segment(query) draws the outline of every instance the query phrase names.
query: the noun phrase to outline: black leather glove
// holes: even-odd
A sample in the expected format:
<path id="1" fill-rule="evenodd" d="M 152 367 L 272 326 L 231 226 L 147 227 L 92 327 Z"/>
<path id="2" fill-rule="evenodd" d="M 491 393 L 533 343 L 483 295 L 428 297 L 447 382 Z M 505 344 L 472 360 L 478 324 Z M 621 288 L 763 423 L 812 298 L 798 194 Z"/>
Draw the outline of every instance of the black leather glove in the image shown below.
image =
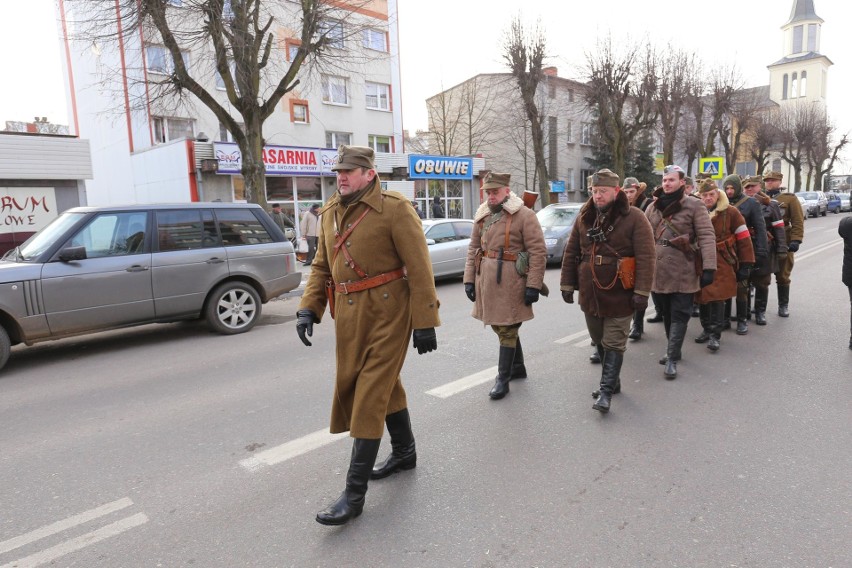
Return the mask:
<path id="1" fill-rule="evenodd" d="M 633 294 L 632 297 L 631 302 L 633 309 L 639 311 L 646 310 L 648 305 L 649 301 L 648 297 L 640 294 Z"/>
<path id="2" fill-rule="evenodd" d="M 317 318 L 314 312 L 308 309 L 297 310 L 296 328 L 300 339 L 307 346 L 312 346 L 312 343 L 306 338 L 312 336 L 313 330 L 313 324 L 317 322 Z"/>
<path id="3" fill-rule="evenodd" d="M 471 302 L 475 302 L 476 298 L 475 287 L 475 283 L 465 283 L 464 286 L 465 292 L 467 296 Z"/>
<path id="4" fill-rule="evenodd" d="M 736 273 L 736 277 L 737 281 L 744 281 L 748 279 L 754 265 L 747 263 L 741 263 Z"/>
<path id="5" fill-rule="evenodd" d="M 423 329 L 415 329 L 413 332 L 413 347 L 418 349 L 418 354 L 422 354 L 436 350 L 437 350 L 437 341 L 435 328 L 425 328 Z"/>
<path id="6" fill-rule="evenodd" d="M 793 240 L 788 243 L 788 251 L 791 252 L 796 252 L 799 250 L 800 242 L 801 241 Z"/>
<path id="7" fill-rule="evenodd" d="M 700 287 L 703 288 L 712 284 L 714 280 L 715 276 L 715 270 L 709 270 L 705 269 L 702 273 L 700 279 Z"/>
<path id="8" fill-rule="evenodd" d="M 539 300 L 540 290 L 533 288 L 527 287 L 525 288 L 524 301 L 525 305 L 531 305 Z"/>
<path id="9" fill-rule="evenodd" d="M 561 292 L 564 303 L 573 304 L 574 302 L 573 291 L 563 291 Z"/>

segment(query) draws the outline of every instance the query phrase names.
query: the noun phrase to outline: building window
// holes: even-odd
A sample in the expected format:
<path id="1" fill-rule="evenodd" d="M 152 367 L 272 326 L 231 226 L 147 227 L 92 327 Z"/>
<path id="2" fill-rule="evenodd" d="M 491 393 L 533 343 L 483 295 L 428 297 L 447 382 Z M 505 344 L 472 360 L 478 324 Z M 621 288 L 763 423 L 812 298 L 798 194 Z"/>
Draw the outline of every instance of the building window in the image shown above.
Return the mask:
<path id="1" fill-rule="evenodd" d="M 342 145 L 351 145 L 351 140 L 352 134 L 350 133 L 327 131 L 326 134 L 326 148 L 338 148 Z"/>
<path id="2" fill-rule="evenodd" d="M 164 46 L 150 45 L 146 47 L 146 54 L 147 72 L 154 73 L 169 75 L 174 72 L 174 63 L 170 53 Z M 182 57 L 185 67 L 189 70 L 189 54 L 186 52 L 181 52 Z"/>
<path id="3" fill-rule="evenodd" d="M 792 53 L 795 54 L 802 52 L 803 44 L 803 25 L 799 25 L 794 27 L 793 32 L 793 46 Z"/>
<path id="4" fill-rule="evenodd" d="M 307 100 L 295 99 L 289 99 L 290 113 L 291 122 L 305 124 L 309 123 L 309 109 Z"/>
<path id="5" fill-rule="evenodd" d="M 791 80 L 791 87 L 790 98 L 798 98 L 798 87 L 797 72 L 793 72 Z"/>
<path id="6" fill-rule="evenodd" d="M 155 143 L 163 143 L 183 138 L 194 138 L 194 120 L 181 118 L 153 117 L 153 124 Z"/>
<path id="7" fill-rule="evenodd" d="M 376 29 L 368 28 L 363 31 L 363 47 L 374 50 L 383 52 L 387 52 L 387 37 L 385 32 Z"/>
<path id="8" fill-rule="evenodd" d="M 336 76 L 322 75 L 322 101 L 330 104 L 349 105 L 348 90 L 348 82 L 346 78 Z"/>
<path id="9" fill-rule="evenodd" d="M 370 109 L 383 110 L 390 110 L 390 89 L 388 85 L 368 82 L 365 84 L 366 96 L 366 107 Z"/>
<path id="10" fill-rule="evenodd" d="M 287 62 L 293 62 L 297 54 L 298 50 L 301 45 L 301 41 L 291 38 L 285 38 L 285 56 Z"/>
<path id="11" fill-rule="evenodd" d="M 808 24 L 808 37 L 807 39 L 808 51 L 813 52 L 817 51 L 817 24 Z"/>
<path id="12" fill-rule="evenodd" d="M 391 153 L 391 146 L 390 137 L 386 136 L 370 135 L 368 137 L 368 145 L 376 152 L 387 153 Z"/>
<path id="13" fill-rule="evenodd" d="M 581 131 L 580 144 L 585 145 L 591 145 L 592 141 L 592 131 L 593 125 L 590 123 L 583 123 L 581 127 Z"/>
<path id="14" fill-rule="evenodd" d="M 328 46 L 340 49 L 344 49 L 344 36 L 343 23 L 338 20 L 327 19 L 320 22 L 319 27 L 319 32 L 321 36 L 325 36 L 328 42 Z"/>
<path id="15" fill-rule="evenodd" d="M 215 85 L 217 90 L 226 90 L 225 83 L 221 75 L 218 70 L 215 70 Z M 229 66 L 231 77 L 234 81 L 234 87 L 238 93 L 238 88 L 236 82 L 236 70 L 235 63 L 232 59 L 229 63 Z"/>
<path id="16" fill-rule="evenodd" d="M 581 169 L 580 172 L 581 178 L 580 182 L 582 189 L 587 191 L 590 189 L 589 184 L 589 178 L 594 174 L 594 170 L 588 169 Z"/>
<path id="17" fill-rule="evenodd" d="M 565 181 L 566 181 L 566 190 L 573 190 L 574 187 L 573 168 L 568 168 L 570 169 L 567 169 Z"/>
<path id="18" fill-rule="evenodd" d="M 558 117 L 548 117 L 548 145 L 549 163 L 548 167 L 549 171 L 549 175 L 551 179 L 557 179 L 558 163 Z"/>
<path id="19" fill-rule="evenodd" d="M 229 130 L 225 124 L 219 121 L 218 137 L 216 141 L 221 142 L 229 142 L 234 143 L 235 141 L 233 134 Z M 237 123 L 238 127 L 241 131 L 245 131 L 245 125 L 242 123 Z"/>
<path id="20" fill-rule="evenodd" d="M 551 98 L 555 98 L 556 96 L 556 87 L 555 83 L 551 82 L 548 82 L 547 86 L 548 92 L 548 97 Z"/>
<path id="21" fill-rule="evenodd" d="M 574 102 L 574 93 L 573 89 L 569 90 L 568 91 L 568 101 L 570 102 Z"/>
<path id="22" fill-rule="evenodd" d="M 567 121 L 566 132 L 566 143 L 571 144 L 574 142 L 573 135 L 573 125 L 572 121 Z"/>
<path id="23" fill-rule="evenodd" d="M 168 4 L 172 5 L 173 6 L 179 7 L 183 6 L 183 0 L 167 0 Z"/>
<path id="24" fill-rule="evenodd" d="M 807 97 L 807 71 L 802 71 L 801 73 L 799 89 L 799 97 Z"/>
<path id="25" fill-rule="evenodd" d="M 785 73 L 783 76 L 782 95 L 782 99 L 785 100 L 788 98 L 788 75 Z"/>

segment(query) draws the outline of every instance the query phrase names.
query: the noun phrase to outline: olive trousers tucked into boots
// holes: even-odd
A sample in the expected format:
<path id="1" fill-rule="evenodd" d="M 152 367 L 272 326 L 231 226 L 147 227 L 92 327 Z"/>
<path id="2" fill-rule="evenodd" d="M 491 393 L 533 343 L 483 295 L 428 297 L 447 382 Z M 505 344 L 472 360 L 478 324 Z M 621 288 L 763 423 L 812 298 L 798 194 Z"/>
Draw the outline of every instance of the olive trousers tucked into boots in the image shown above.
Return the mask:
<path id="1" fill-rule="evenodd" d="M 374 468 L 371 475 L 371 479 L 381 479 L 402 470 L 409 470 L 416 467 L 416 453 L 415 442 L 411 427 L 409 412 L 407 408 L 386 416 L 386 424 L 390 437 L 392 451 L 386 460 Z"/>
<path id="2" fill-rule="evenodd" d="M 318 513 L 316 518 L 317 522 L 326 525 L 341 525 L 358 516 L 362 513 L 368 484 L 376 459 L 381 439 L 366 439 L 354 438 L 349 469 L 347 475 L 345 489 L 336 501 Z"/>

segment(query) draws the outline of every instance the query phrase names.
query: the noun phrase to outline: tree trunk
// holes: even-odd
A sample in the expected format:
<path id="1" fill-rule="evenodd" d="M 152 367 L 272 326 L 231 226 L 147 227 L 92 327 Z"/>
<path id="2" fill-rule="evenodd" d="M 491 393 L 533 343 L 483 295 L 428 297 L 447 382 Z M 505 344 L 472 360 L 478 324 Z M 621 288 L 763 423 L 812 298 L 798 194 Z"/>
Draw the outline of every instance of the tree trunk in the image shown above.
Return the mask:
<path id="1" fill-rule="evenodd" d="M 259 204 L 264 210 L 268 209 L 265 180 L 265 165 L 263 159 L 263 143 L 262 128 L 260 124 L 249 126 L 247 123 L 244 144 L 239 144 L 242 157 L 242 166 L 241 170 L 244 180 L 246 201 Z"/>

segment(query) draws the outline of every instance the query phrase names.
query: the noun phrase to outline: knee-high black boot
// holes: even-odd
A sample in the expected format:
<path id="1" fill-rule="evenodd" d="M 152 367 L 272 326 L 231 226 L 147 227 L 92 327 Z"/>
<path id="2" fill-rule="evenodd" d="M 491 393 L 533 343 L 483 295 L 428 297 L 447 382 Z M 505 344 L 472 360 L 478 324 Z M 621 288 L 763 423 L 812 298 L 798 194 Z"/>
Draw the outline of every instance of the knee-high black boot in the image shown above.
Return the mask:
<path id="1" fill-rule="evenodd" d="M 788 308 L 789 300 L 790 287 L 779 284 L 777 284 L 778 300 L 778 315 L 781 317 L 789 317 L 789 312 Z"/>
<path id="2" fill-rule="evenodd" d="M 710 338 L 710 312 L 711 308 L 709 303 L 707 304 L 699 304 L 700 320 L 702 328 L 702 333 L 693 340 L 697 343 L 706 343 Z"/>
<path id="3" fill-rule="evenodd" d="M 748 300 L 742 300 L 736 299 L 737 323 L 736 333 L 739 335 L 744 335 L 748 333 L 748 323 L 747 318 L 748 304 Z"/>
<path id="4" fill-rule="evenodd" d="M 768 301 L 768 288 L 755 287 L 754 307 L 755 323 L 760 326 L 766 325 L 767 321 L 765 315 L 766 308 Z"/>
<path id="5" fill-rule="evenodd" d="M 390 437 L 392 452 L 382 463 L 372 469 L 371 479 L 381 479 L 401 470 L 409 470 L 416 467 L 416 457 L 415 441 L 411 428 L 409 412 L 407 408 L 386 416 L 386 424 Z"/>
<path id="6" fill-rule="evenodd" d="M 607 413 L 610 410 L 611 398 L 615 391 L 616 386 L 620 386 L 620 372 L 623 361 L 623 353 L 614 351 L 604 351 L 604 355 L 602 361 L 602 371 L 599 395 L 596 401 L 593 405 L 593 409 L 597 410 L 603 413 Z"/>
<path id="7" fill-rule="evenodd" d="M 347 474 L 345 490 L 335 502 L 317 514 L 316 521 L 325 525 L 341 525 L 358 516 L 362 513 L 368 484 L 376 459 L 381 439 L 363 439 L 355 438 L 353 442 L 353 446 L 349 469 Z"/>
<path id="8" fill-rule="evenodd" d="M 634 312 L 632 328 L 631 329 L 628 337 L 633 340 L 640 340 L 644 332 L 644 320 L 645 310 L 635 310 Z"/>
<path id="9" fill-rule="evenodd" d="M 499 400 L 506 396 L 509 392 L 509 383 L 511 379 L 511 373 L 512 365 L 515 355 L 516 349 L 500 345 L 498 365 L 498 373 L 494 385 L 489 393 L 489 397 L 493 400 Z"/>
<path id="10" fill-rule="evenodd" d="M 681 358 L 682 355 L 681 350 L 687 328 L 687 322 L 676 322 L 674 320 L 671 324 L 668 344 L 667 349 L 666 360 L 664 373 L 665 379 L 672 380 L 677 377 L 677 363 Z"/>
<path id="11" fill-rule="evenodd" d="M 518 338 L 516 345 L 514 359 L 513 361 L 510 380 L 519 379 L 527 379 L 527 372 L 525 366 L 523 353 L 521 345 L 520 338 Z"/>
<path id="12" fill-rule="evenodd" d="M 719 350 L 724 321 L 724 303 L 720 302 L 712 302 L 708 304 L 709 310 L 709 321 L 707 329 L 709 333 L 709 340 L 707 344 L 707 348 L 714 352 Z"/>

